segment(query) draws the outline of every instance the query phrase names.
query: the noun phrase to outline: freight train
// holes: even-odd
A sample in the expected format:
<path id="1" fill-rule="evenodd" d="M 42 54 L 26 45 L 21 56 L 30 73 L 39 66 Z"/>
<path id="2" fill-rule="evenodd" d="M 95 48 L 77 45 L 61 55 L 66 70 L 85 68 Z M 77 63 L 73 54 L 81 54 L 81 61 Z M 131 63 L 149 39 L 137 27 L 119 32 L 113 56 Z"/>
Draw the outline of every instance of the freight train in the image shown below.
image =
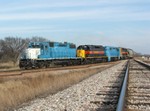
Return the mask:
<path id="1" fill-rule="evenodd" d="M 132 49 L 123 48 L 119 47 L 106 46 L 98 45 L 81 45 L 76 48 L 76 45 L 72 43 L 68 43 L 66 42 L 62 43 L 58 42 L 30 42 L 28 45 L 27 49 L 24 50 L 22 54 L 19 63 L 19 67 L 22 69 L 36 68 L 49 67 L 52 65 L 63 65 L 61 66 L 87 64 L 94 63 L 107 62 L 124 59 L 131 58 L 133 58 L 134 54 Z"/>

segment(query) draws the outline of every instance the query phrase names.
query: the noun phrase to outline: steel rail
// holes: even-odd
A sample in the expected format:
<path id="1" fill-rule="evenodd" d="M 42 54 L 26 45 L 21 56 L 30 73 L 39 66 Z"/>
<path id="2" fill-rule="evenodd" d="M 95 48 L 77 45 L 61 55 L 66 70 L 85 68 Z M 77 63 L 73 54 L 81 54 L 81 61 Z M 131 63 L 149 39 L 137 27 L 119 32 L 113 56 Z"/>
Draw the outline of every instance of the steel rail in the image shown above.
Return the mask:
<path id="1" fill-rule="evenodd" d="M 144 62 L 136 59 L 133 60 L 141 64 L 142 65 L 143 65 L 148 68 L 150 69 L 150 64 Z"/>
<path id="2" fill-rule="evenodd" d="M 124 79 L 123 84 L 121 90 L 121 91 L 118 102 L 116 111 L 124 111 L 125 100 L 127 85 L 128 78 L 129 68 L 129 61 L 128 61 L 127 65 L 126 68 L 127 66 Z"/>

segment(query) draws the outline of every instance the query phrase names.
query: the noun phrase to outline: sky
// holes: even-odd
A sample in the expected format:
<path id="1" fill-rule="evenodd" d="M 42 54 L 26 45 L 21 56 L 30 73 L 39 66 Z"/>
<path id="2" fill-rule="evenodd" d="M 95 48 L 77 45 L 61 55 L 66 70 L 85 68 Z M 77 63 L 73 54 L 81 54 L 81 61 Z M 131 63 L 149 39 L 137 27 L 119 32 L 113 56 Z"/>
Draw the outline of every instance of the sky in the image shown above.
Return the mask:
<path id="1" fill-rule="evenodd" d="M 46 38 L 52 41 L 63 42 L 65 41 L 74 43 L 78 45 L 91 44 L 109 46 L 113 46 L 130 48 L 137 52 L 144 54 L 150 54 L 150 47 L 149 49 L 150 41 L 150 0 L 0 0 L 0 8 L 1 6 L 0 15 L 0 39 L 4 39 L 6 37 L 11 36 L 16 37 L 29 38 L 34 36 L 38 36 Z"/>

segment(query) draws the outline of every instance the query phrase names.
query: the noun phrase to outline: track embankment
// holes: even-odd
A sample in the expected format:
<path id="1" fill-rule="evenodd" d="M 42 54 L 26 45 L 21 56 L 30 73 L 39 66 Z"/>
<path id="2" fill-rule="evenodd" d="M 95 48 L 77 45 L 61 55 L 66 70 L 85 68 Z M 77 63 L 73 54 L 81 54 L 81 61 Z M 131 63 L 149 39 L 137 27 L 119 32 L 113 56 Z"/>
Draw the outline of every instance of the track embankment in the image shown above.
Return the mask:
<path id="1" fill-rule="evenodd" d="M 13 72 L 5 72 L 5 73 L 7 76 L 1 76 L 0 78 L 0 107 L 1 105 L 0 110 L 12 110 L 16 107 L 20 106 L 23 103 L 28 103 L 30 100 L 41 97 L 45 97 L 50 94 L 54 94 L 57 92 L 62 90 L 87 78 L 100 72 L 117 64 L 121 62 L 120 61 L 116 62 L 108 63 L 86 65 L 84 66 L 73 66 L 57 68 L 47 69 L 41 69 L 20 71 L 22 72 L 17 71 L 17 73 L 23 73 L 20 75 L 13 75 L 16 74 L 12 71 Z M 1 72 L 1 75 L 4 74 L 4 73 Z M 10 74 L 9 77 L 7 74 Z"/>
<path id="2" fill-rule="evenodd" d="M 43 111 L 41 110 L 48 111 L 65 111 L 63 110 L 70 111 L 74 111 L 101 110 L 110 110 L 110 109 L 114 110 L 116 106 L 117 101 L 116 101 L 119 95 L 118 92 L 121 86 L 121 81 L 123 80 L 123 76 L 127 61 L 120 61 L 122 62 L 114 66 L 107 68 L 105 68 L 105 70 L 97 72 L 98 73 L 94 75 L 87 79 L 80 82 L 79 83 L 57 93 L 52 95 L 50 95 L 44 98 L 39 98 L 32 101 L 27 104 L 29 105 L 23 106 L 20 108 L 16 110 L 18 111 Z"/>

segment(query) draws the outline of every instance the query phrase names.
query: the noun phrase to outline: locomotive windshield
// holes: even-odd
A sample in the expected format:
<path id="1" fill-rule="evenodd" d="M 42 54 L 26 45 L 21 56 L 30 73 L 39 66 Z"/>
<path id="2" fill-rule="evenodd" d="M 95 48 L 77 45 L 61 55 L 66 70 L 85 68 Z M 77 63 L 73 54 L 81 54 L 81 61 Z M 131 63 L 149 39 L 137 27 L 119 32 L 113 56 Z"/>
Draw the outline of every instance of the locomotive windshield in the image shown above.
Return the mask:
<path id="1" fill-rule="evenodd" d="M 85 45 L 84 46 L 80 46 L 76 49 L 81 50 L 89 50 L 89 47 Z"/>
<path id="2" fill-rule="evenodd" d="M 32 48 L 40 48 L 40 46 L 38 45 L 32 45 Z"/>
<path id="3" fill-rule="evenodd" d="M 122 47 L 122 51 L 127 52 L 127 49 L 123 48 Z"/>
<path id="4" fill-rule="evenodd" d="M 69 47 L 72 48 L 76 48 L 76 45 L 74 44 L 70 44 Z"/>
<path id="5" fill-rule="evenodd" d="M 99 45 L 96 45 L 92 47 L 92 50 L 99 51 L 103 51 L 104 49 L 104 47 Z"/>
<path id="6" fill-rule="evenodd" d="M 29 48 L 40 48 L 40 45 L 39 44 L 35 44 L 31 43 L 33 44 L 29 44 Z"/>

